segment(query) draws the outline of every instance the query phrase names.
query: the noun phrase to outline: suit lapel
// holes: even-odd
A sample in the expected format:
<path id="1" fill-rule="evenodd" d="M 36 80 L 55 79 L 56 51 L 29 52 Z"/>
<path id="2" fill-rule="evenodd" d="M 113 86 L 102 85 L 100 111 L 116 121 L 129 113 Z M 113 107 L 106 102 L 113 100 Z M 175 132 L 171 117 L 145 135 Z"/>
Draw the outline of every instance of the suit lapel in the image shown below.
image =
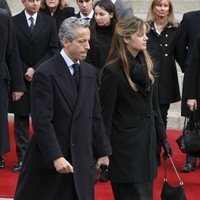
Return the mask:
<path id="1" fill-rule="evenodd" d="M 32 35 L 31 39 L 33 40 L 38 34 L 41 30 L 43 30 L 44 27 L 45 29 L 45 23 L 46 23 L 41 13 L 39 11 L 38 13 L 35 25 L 33 31 L 31 35 Z"/>
<path id="2" fill-rule="evenodd" d="M 31 31 L 29 27 L 26 19 L 25 13 L 26 12 L 22 11 L 19 16 L 19 20 L 16 21 L 18 27 L 21 29 L 25 36 L 29 38 L 30 40 L 31 36 Z"/>
<path id="3" fill-rule="evenodd" d="M 77 91 L 75 83 L 71 74 L 64 60 L 60 54 L 61 53 L 57 53 L 55 56 L 56 60 L 55 58 L 56 73 L 54 77 L 57 84 L 64 97 L 70 108 L 72 112 L 74 111 L 76 103 L 77 97 Z"/>
<path id="4" fill-rule="evenodd" d="M 93 76 L 86 66 L 84 66 L 84 62 L 80 62 L 80 73 L 79 88 L 77 102 L 76 107 L 74 111 L 74 116 L 72 117 L 76 118 L 80 112 L 82 107 L 85 105 L 83 105 L 84 101 L 84 98 L 88 98 L 86 97 L 91 91 L 92 93 L 92 88 L 91 84 L 93 83 L 91 79 L 93 78 Z"/>

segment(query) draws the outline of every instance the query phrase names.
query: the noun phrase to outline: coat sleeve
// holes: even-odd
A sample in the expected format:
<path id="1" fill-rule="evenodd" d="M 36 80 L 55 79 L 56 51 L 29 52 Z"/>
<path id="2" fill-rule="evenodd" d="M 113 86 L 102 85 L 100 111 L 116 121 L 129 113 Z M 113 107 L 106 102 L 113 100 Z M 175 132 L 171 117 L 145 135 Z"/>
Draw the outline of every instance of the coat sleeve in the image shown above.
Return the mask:
<path id="1" fill-rule="evenodd" d="M 105 132 L 105 129 L 103 121 L 101 106 L 99 96 L 99 91 L 97 85 L 96 78 L 95 81 L 96 87 L 95 94 L 94 107 L 92 128 L 93 136 L 94 149 L 96 158 L 98 158 L 104 156 L 111 155 L 112 152 L 110 142 Z"/>
<path id="2" fill-rule="evenodd" d="M 58 142 L 53 124 L 53 117 L 54 113 L 53 102 L 54 95 L 52 83 L 50 77 L 43 71 L 39 71 L 38 69 L 34 75 L 31 86 L 31 107 L 33 130 L 34 128 L 34 133 L 33 137 L 35 138 L 41 152 L 43 158 L 45 162 L 51 161 L 55 159 L 63 156 L 62 153 L 61 149 Z"/>
<path id="3" fill-rule="evenodd" d="M 162 120 L 162 119 L 159 106 L 158 94 L 158 90 L 157 81 L 155 80 L 153 87 L 153 107 L 155 114 L 155 123 L 156 135 L 159 142 L 161 142 L 166 139 L 167 135 L 166 137 L 166 132 L 164 124 Z"/>
<path id="4" fill-rule="evenodd" d="M 180 25 L 178 29 L 177 39 L 176 46 L 176 53 L 175 51 L 176 56 L 176 60 L 180 66 L 180 67 L 183 73 L 185 71 L 186 61 L 188 49 L 189 38 L 188 37 L 188 26 L 189 28 L 187 16 L 184 14 Z"/>
<path id="5" fill-rule="evenodd" d="M 111 137 L 112 127 L 113 115 L 116 102 L 117 94 L 117 82 L 113 73 L 106 67 L 105 67 L 103 71 L 102 82 L 101 80 L 100 91 L 100 97 L 102 108 L 102 113 L 105 126 L 106 130 L 106 133 L 109 138 Z"/>
<path id="6" fill-rule="evenodd" d="M 11 80 L 11 90 L 14 91 L 25 91 L 25 87 L 23 78 L 22 65 L 19 54 L 17 43 L 15 35 L 14 27 L 11 19 L 7 13 L 6 21 L 7 19 L 7 31 L 8 35 L 7 38 L 6 57 L 6 62 L 9 72 Z"/>

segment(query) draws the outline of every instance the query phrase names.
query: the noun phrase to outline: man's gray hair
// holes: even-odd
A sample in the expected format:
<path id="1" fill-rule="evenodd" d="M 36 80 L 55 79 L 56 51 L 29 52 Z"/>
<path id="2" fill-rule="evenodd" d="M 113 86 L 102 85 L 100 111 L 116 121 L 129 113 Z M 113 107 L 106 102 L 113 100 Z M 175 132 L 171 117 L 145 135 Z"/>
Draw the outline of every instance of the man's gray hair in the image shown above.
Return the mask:
<path id="1" fill-rule="evenodd" d="M 59 38 L 62 44 L 63 39 L 65 38 L 69 40 L 70 41 L 74 41 L 72 40 L 76 39 L 76 35 L 75 33 L 76 29 L 83 28 L 88 28 L 89 26 L 89 22 L 86 20 L 80 18 L 74 17 L 70 17 L 66 19 L 62 22 L 62 23 L 59 30 Z"/>

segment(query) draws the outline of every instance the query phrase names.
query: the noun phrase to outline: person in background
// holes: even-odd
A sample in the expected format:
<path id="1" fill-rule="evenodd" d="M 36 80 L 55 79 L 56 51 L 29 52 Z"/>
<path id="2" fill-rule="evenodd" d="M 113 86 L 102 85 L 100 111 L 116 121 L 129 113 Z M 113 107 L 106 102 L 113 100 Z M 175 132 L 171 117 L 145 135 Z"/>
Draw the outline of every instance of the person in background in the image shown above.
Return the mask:
<path id="1" fill-rule="evenodd" d="M 79 8 L 79 12 L 76 15 L 76 17 L 81 18 L 88 20 L 92 25 L 93 21 L 93 17 L 94 13 L 93 6 L 94 0 L 76 0 L 76 2 Z"/>
<path id="2" fill-rule="evenodd" d="M 94 173 L 95 163 L 94 158 L 97 158 L 97 169 L 102 164 L 109 165 L 108 155 L 112 153 L 110 144 L 105 134 L 105 130 L 102 117 L 95 71 L 93 67 L 83 61 L 87 54 L 89 47 L 90 31 L 88 27 L 89 25 L 87 21 L 74 17 L 70 17 L 62 22 L 59 32 L 59 36 L 63 49 L 39 67 L 36 71 L 34 75 L 31 87 L 32 118 L 34 133 L 27 151 L 24 165 L 20 174 L 15 196 L 14 200 L 94 200 Z"/>
<path id="3" fill-rule="evenodd" d="M 189 114 L 189 110 L 187 102 L 189 94 L 186 92 L 190 92 L 185 85 L 189 84 L 185 82 L 191 81 L 190 78 L 186 81 L 185 78 L 191 65 L 190 63 L 192 54 L 192 49 L 195 39 L 200 32 L 200 10 L 196 10 L 198 11 L 193 11 L 185 13 L 184 13 L 179 30 L 179 32 L 176 47 L 177 45 L 177 61 L 178 63 L 181 67 L 184 73 L 183 86 L 182 94 L 181 109 L 181 115 L 187 118 Z M 196 169 L 197 163 L 197 158 L 192 156 L 186 155 L 186 162 L 182 169 L 183 172 L 190 172 Z"/>
<path id="4" fill-rule="evenodd" d="M 4 169 L 6 165 L 4 158 L 3 160 L 3 155 L 10 151 L 9 135 L 8 122 L 8 86 L 10 82 L 10 88 L 12 95 L 12 101 L 17 101 L 21 98 L 25 91 L 25 87 L 23 79 L 23 75 L 20 58 L 13 25 L 11 18 L 8 13 L 7 10 L 0 8 L 0 28 L 1 32 L 0 49 L 0 102 L 0 169 Z"/>
<path id="5" fill-rule="evenodd" d="M 110 176 L 112 188 L 115 200 L 122 199 L 153 200 L 153 181 L 157 175 L 156 150 L 156 143 L 158 138 L 161 142 L 166 156 L 170 156 L 172 153 L 166 134 L 164 125 L 160 114 L 157 87 L 153 71 L 153 64 L 146 50 L 148 37 L 145 35 L 148 31 L 148 24 L 136 17 L 128 17 L 121 20 L 117 23 L 111 47 L 108 58 L 108 61 L 103 69 L 100 87 L 100 97 L 103 117 L 107 135 L 110 139 L 113 153 L 110 157 Z"/>
<path id="6" fill-rule="evenodd" d="M 55 18 L 57 26 L 57 29 L 58 31 L 61 24 L 65 19 L 75 15 L 75 9 L 72 7 L 68 7 L 66 0 L 41 0 L 41 6 L 40 11 Z"/>
<path id="7" fill-rule="evenodd" d="M 158 82 L 158 91 L 159 105 L 162 119 L 166 129 L 167 127 L 167 121 L 168 111 L 170 107 L 170 104 L 176 102 L 180 101 L 180 93 L 178 79 L 176 64 L 176 47 L 175 49 L 176 44 L 178 28 L 178 24 L 174 16 L 174 11 L 173 6 L 171 0 L 152 0 L 148 11 L 147 20 L 150 26 L 150 30 L 147 35 L 148 39 L 147 48 L 154 63 L 154 71 L 156 75 L 156 78 Z M 159 166 L 161 163 L 160 154 L 161 150 L 161 146 L 158 140 L 157 151 L 157 161 Z"/>
<path id="8" fill-rule="evenodd" d="M 115 7 L 117 18 L 119 20 L 123 19 L 124 17 L 133 16 L 133 11 L 132 7 L 128 4 L 129 3 L 124 1 L 124 0 L 111 0 Z M 96 3 L 97 1 L 101 1 L 100 0 L 97 0 L 93 2 Z"/>
<path id="9" fill-rule="evenodd" d="M 87 62 L 94 66 L 97 72 L 97 80 L 99 80 L 99 73 L 102 68 L 105 64 L 109 51 L 111 47 L 111 43 L 115 28 L 115 25 L 117 21 L 116 13 L 114 5 L 110 0 L 100 0 L 102 1 L 97 1 L 94 6 L 94 22 L 90 27 L 91 32 L 90 47 L 86 58 L 86 62 Z"/>
<path id="10" fill-rule="evenodd" d="M 32 79 L 34 73 L 37 67 L 43 62 L 52 56 L 58 49 L 58 37 L 57 33 L 55 20 L 51 17 L 39 12 L 41 0 L 21 0 L 24 6 L 24 10 L 20 13 L 14 16 L 13 20 L 20 56 L 22 64 L 22 68 L 24 75 L 24 79 L 26 86 L 26 93 L 19 101 L 15 102 L 11 102 L 10 107 L 10 112 L 14 113 L 14 132 L 16 144 L 16 149 L 18 158 L 18 162 L 13 168 L 13 172 L 19 172 L 22 166 L 25 153 L 28 145 L 29 139 L 29 118 L 31 110 L 30 103 L 30 86 Z"/>
<path id="11" fill-rule="evenodd" d="M 0 0 L 0 8 L 7 10 L 7 11 L 11 17 L 11 11 L 8 4 L 6 0 Z"/>

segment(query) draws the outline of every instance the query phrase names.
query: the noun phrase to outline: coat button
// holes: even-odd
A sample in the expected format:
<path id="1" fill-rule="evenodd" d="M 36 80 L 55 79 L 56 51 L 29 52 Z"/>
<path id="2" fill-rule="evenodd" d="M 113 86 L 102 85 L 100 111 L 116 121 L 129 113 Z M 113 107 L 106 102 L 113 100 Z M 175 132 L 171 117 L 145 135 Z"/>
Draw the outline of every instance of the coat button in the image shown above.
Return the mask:
<path id="1" fill-rule="evenodd" d="M 168 34 L 166 34 L 165 37 L 168 37 Z"/>
<path id="2" fill-rule="evenodd" d="M 168 55 L 169 54 L 165 54 L 166 58 Z"/>
<path id="3" fill-rule="evenodd" d="M 72 147 L 74 146 L 74 143 L 72 141 L 70 142 Z"/>
<path id="4" fill-rule="evenodd" d="M 167 45 L 169 44 L 165 44 L 165 47 L 169 46 Z"/>
<path id="5" fill-rule="evenodd" d="M 159 45 L 162 47 L 162 44 Z"/>

